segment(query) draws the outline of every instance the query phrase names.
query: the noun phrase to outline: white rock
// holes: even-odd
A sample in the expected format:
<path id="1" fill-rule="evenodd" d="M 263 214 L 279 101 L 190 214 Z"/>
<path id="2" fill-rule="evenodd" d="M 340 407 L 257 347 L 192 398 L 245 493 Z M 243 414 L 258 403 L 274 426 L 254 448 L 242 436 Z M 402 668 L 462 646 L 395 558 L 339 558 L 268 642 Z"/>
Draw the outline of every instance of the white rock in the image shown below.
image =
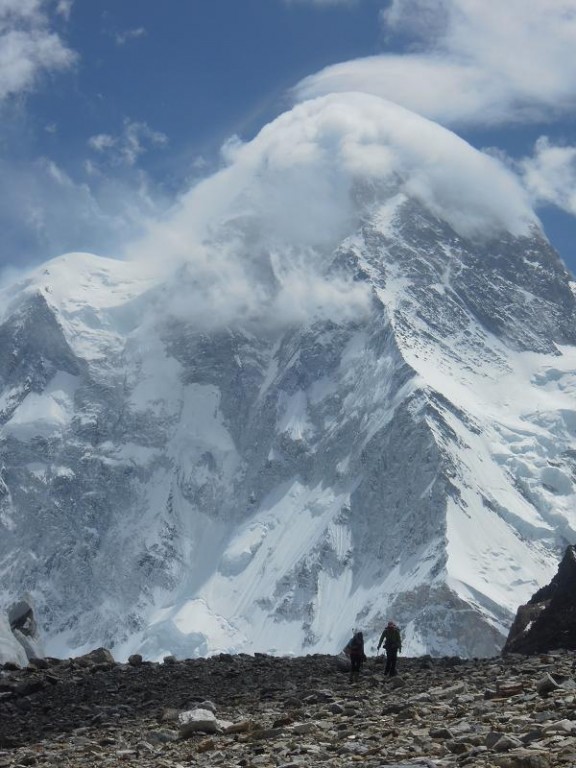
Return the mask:
<path id="1" fill-rule="evenodd" d="M 576 722 L 566 719 L 564 719 L 550 724 L 544 727 L 544 733 L 551 733 L 570 734 L 576 731 Z"/>
<path id="2" fill-rule="evenodd" d="M 24 648 L 13 634 L 7 618 L 4 614 L 0 614 L 0 664 L 9 663 L 14 663 L 24 667 L 28 662 L 28 658 Z"/>
<path id="3" fill-rule="evenodd" d="M 180 726 L 179 731 L 180 738 L 183 738 L 195 732 L 215 733 L 220 731 L 220 727 L 214 713 L 207 709 L 200 709 L 196 709 L 180 713 L 178 720 Z"/>

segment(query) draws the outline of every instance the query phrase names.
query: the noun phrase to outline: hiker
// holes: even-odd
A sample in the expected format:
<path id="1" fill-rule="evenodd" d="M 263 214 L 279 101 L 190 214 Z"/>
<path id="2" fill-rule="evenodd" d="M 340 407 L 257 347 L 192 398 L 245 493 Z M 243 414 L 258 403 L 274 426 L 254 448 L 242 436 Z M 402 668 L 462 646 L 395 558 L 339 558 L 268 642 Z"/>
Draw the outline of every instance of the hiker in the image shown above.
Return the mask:
<path id="1" fill-rule="evenodd" d="M 399 629 L 393 621 L 389 621 L 381 635 L 378 643 L 377 652 L 383 644 L 386 652 L 386 664 L 384 676 L 394 676 L 397 674 L 396 669 L 397 654 L 402 649 L 401 637 Z"/>
<path id="2" fill-rule="evenodd" d="M 344 653 L 350 657 L 350 682 L 358 681 L 361 668 L 366 659 L 364 651 L 364 644 L 363 633 L 360 631 L 356 631 L 344 649 Z"/>

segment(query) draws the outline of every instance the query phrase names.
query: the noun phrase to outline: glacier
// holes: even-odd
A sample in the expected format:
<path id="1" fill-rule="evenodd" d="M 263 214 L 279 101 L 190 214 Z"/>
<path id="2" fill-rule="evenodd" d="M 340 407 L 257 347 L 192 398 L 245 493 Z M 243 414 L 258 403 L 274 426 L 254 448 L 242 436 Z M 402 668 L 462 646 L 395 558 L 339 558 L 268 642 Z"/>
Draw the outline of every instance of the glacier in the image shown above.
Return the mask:
<path id="1" fill-rule="evenodd" d="M 0 608 L 31 595 L 48 655 L 69 656 L 104 644 L 121 660 L 136 651 L 151 659 L 256 651 L 283 654 L 339 652 L 355 627 L 375 642 L 390 617 L 402 627 L 406 654 L 491 656 L 501 649 L 518 606 L 552 578 L 565 547 L 576 540 L 576 284 L 546 239 L 537 219 L 507 170 L 445 129 L 374 97 L 345 94 L 300 105 L 265 128 L 251 143 L 229 145 L 225 169 L 191 190 L 168 222 L 154 227 L 123 261 L 78 252 L 52 259 L 0 293 Z"/>

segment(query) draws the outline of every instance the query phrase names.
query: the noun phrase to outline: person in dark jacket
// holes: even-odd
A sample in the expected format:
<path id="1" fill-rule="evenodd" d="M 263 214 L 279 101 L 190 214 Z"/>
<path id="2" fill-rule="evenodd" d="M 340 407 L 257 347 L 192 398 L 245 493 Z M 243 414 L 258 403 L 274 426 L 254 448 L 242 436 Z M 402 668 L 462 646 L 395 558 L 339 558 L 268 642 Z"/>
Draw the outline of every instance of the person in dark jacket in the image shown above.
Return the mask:
<path id="1" fill-rule="evenodd" d="M 364 649 L 364 644 L 363 633 L 360 631 L 356 631 L 343 650 L 350 657 L 350 682 L 358 681 L 360 672 L 362 665 L 366 660 Z"/>
<path id="2" fill-rule="evenodd" d="M 389 621 L 381 635 L 378 643 L 377 652 L 383 644 L 386 654 L 386 659 L 385 676 L 394 676 L 397 674 L 396 669 L 397 656 L 402 647 L 400 631 L 393 621 Z"/>

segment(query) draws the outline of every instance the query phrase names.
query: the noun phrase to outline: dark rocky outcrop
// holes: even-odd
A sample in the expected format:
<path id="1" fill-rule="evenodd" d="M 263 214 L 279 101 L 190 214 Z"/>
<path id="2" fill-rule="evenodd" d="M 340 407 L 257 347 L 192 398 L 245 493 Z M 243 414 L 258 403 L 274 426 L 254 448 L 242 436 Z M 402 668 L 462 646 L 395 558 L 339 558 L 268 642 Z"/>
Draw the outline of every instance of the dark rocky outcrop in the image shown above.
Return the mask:
<path id="1" fill-rule="evenodd" d="M 576 546 L 568 546 L 556 575 L 549 584 L 536 592 L 527 604 L 520 606 L 503 650 L 503 654 L 512 653 L 535 654 L 557 649 L 576 650 Z"/>

